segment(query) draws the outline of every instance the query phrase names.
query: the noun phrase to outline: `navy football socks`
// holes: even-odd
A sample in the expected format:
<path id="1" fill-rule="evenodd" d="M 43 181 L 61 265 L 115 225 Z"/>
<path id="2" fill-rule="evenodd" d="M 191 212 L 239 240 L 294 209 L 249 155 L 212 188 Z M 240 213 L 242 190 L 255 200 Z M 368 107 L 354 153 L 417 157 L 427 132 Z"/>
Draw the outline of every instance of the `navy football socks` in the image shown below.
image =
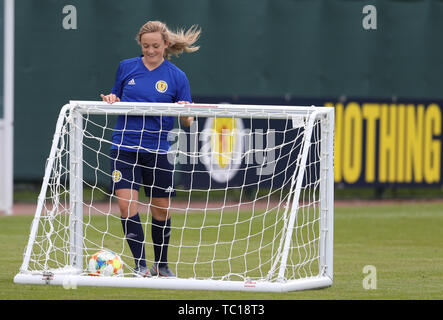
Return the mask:
<path id="1" fill-rule="evenodd" d="M 138 212 L 135 216 L 127 218 L 121 218 L 122 225 L 124 233 L 131 251 L 134 258 L 135 264 L 137 269 L 140 269 L 140 267 L 146 267 L 145 253 L 144 242 L 144 234 L 140 219 Z"/>
<path id="2" fill-rule="evenodd" d="M 152 233 L 152 237 L 154 249 L 154 253 L 155 263 L 158 263 L 159 267 L 167 266 L 167 255 L 169 242 L 170 238 L 171 228 L 171 219 L 164 221 L 159 221 L 153 218 L 152 219 L 152 227 L 151 229 Z"/>

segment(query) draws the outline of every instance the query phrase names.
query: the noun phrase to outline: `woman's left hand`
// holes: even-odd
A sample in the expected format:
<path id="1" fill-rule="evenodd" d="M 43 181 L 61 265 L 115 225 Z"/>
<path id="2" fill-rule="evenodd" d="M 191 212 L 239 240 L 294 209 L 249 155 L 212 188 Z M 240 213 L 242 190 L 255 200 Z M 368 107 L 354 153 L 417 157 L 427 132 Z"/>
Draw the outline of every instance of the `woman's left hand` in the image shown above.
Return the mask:
<path id="1" fill-rule="evenodd" d="M 180 117 L 180 120 L 182 124 L 184 127 L 188 127 L 193 123 L 194 119 L 194 117 L 190 116 L 186 116 L 184 117 Z M 190 102 L 186 101 L 179 101 L 176 103 L 181 104 L 190 104 Z"/>

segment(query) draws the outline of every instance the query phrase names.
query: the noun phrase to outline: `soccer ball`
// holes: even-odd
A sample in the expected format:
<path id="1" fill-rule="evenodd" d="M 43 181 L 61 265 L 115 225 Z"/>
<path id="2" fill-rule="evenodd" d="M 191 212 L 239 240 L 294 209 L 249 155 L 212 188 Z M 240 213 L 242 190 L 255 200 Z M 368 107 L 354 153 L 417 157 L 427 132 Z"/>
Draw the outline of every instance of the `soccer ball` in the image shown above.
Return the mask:
<path id="1" fill-rule="evenodd" d="M 90 258 L 88 268 L 91 276 L 103 276 L 122 275 L 123 271 L 123 264 L 120 256 L 113 252 L 109 250 L 101 250 L 96 253 Z"/>

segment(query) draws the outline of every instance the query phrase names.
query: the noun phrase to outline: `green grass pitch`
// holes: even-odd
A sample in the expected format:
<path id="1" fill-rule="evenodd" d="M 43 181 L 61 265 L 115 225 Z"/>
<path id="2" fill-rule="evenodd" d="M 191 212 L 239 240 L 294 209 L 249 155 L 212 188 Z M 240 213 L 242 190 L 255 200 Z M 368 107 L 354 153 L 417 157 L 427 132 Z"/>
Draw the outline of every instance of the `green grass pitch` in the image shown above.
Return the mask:
<path id="1" fill-rule="evenodd" d="M 430 202 L 408 203 L 389 204 L 336 206 L 335 210 L 334 229 L 334 283 L 330 288 L 284 293 L 262 293 L 199 291 L 80 287 L 68 290 L 60 286 L 32 285 L 19 285 L 12 282 L 21 265 L 23 252 L 28 239 L 32 216 L 0 216 L 0 250 L 1 254 L 0 291 L 0 299 L 5 300 L 15 299 L 72 300 L 82 299 L 165 300 L 257 300 L 343 299 L 378 300 L 391 299 L 439 300 L 443 299 L 443 239 L 441 231 L 443 224 L 443 203 Z M 365 289 L 363 285 L 364 279 L 368 274 L 362 271 L 367 264 L 376 267 L 377 289 Z"/>

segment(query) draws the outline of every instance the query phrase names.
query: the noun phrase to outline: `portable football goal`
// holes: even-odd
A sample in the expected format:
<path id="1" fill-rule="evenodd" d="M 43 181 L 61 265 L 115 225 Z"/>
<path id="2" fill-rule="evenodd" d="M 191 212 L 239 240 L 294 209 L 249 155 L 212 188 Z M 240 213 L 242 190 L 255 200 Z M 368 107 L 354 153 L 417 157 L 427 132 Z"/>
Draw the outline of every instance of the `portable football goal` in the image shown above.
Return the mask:
<path id="1" fill-rule="evenodd" d="M 284 292 L 332 286 L 333 277 L 333 242 L 334 192 L 333 171 L 334 111 L 331 107 L 216 104 L 120 103 L 111 104 L 92 101 L 71 101 L 60 110 L 29 237 L 20 270 L 14 279 L 14 283 L 60 285 L 129 287 L 175 289 L 228 290 Z M 167 156 L 173 167 L 175 196 L 168 207 L 172 217 L 168 262 L 176 277 L 171 278 L 134 276 L 133 259 L 121 227 L 117 198 L 110 186 L 113 178 L 109 168 L 111 139 L 117 117 L 122 117 L 128 121 L 134 117 L 142 120 L 151 117 L 175 117 L 175 129 L 165 133 L 171 145 Z M 88 260 L 95 252 L 107 248 L 118 254 L 123 262 L 123 274 L 119 276 L 89 276 Z M 153 263 L 152 245 L 149 235 L 151 222 L 149 212 L 151 204 L 149 197 L 140 196 L 137 201 L 144 230 L 147 263 Z M 178 118 L 192 115 L 195 120 L 189 128 L 183 128 Z M 138 132 L 143 137 L 147 128 Z M 143 148 L 138 147 L 133 152 L 141 152 Z"/>

